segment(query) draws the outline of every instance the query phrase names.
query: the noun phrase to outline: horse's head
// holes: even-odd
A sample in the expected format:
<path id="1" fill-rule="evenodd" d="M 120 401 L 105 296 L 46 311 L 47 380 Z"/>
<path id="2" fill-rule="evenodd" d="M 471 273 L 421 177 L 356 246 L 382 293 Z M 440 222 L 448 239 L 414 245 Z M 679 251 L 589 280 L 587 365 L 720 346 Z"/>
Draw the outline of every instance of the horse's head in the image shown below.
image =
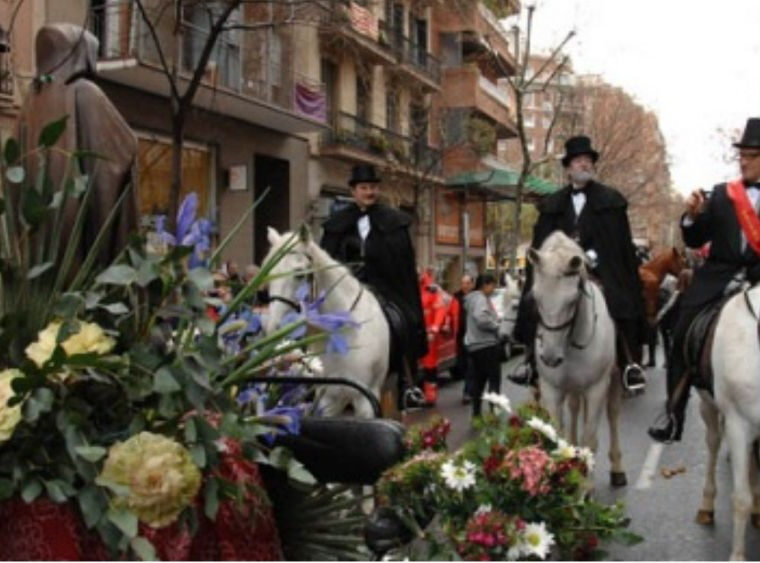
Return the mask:
<path id="1" fill-rule="evenodd" d="M 279 233 L 276 229 L 268 226 L 268 240 L 271 247 L 263 263 L 263 268 L 273 260 L 277 261 L 269 275 L 273 279 L 269 282 L 268 289 L 270 300 L 268 311 L 268 317 L 265 328 L 266 332 L 270 333 L 278 328 L 284 315 L 290 312 L 299 310 L 299 306 L 297 292 L 303 285 L 311 282 L 312 260 L 312 247 L 314 243 L 307 231 Z"/>
<path id="2" fill-rule="evenodd" d="M 575 322 L 586 281 L 586 257 L 581 247 L 562 232 L 556 231 L 546 239 L 539 251 L 533 248 L 529 249 L 527 257 L 533 267 L 534 273 L 532 291 L 538 311 L 539 324 L 536 339 L 536 355 L 547 367 L 556 368 L 562 364 L 570 340 L 569 336 Z"/>

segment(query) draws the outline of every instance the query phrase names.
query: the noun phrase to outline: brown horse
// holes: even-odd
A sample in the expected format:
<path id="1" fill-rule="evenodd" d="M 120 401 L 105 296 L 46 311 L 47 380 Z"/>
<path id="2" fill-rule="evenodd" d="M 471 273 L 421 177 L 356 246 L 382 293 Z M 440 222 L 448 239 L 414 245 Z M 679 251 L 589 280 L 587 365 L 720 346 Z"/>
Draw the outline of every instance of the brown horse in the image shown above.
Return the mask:
<path id="1" fill-rule="evenodd" d="M 670 273 L 674 276 L 678 277 L 686 265 L 684 255 L 676 247 L 672 247 L 659 254 L 649 261 L 639 267 L 639 275 L 642 285 L 646 316 L 649 324 L 653 327 L 656 323 L 658 308 L 658 297 L 661 284 L 666 274 Z"/>

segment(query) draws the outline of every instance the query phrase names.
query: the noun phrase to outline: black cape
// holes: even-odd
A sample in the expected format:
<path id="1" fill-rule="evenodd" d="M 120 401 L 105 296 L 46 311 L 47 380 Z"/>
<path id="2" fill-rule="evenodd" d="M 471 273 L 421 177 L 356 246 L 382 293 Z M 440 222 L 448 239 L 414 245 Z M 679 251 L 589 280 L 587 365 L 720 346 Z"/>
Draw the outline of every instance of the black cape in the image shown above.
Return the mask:
<path id="1" fill-rule="evenodd" d="M 598 266 L 592 273 L 600 280 L 611 316 L 617 320 L 635 320 L 644 322 L 644 310 L 641 282 L 638 273 L 638 263 L 627 214 L 627 201 L 617 190 L 592 180 L 586 187 L 586 202 L 580 216 L 576 219 L 571 194 L 573 189 L 569 185 L 544 200 L 539 206 L 540 216 L 534 228 L 532 246 L 537 249 L 554 230 L 561 230 L 570 237 L 576 239 L 585 251 L 592 249 L 598 254 Z M 528 267 L 527 291 L 532 283 L 532 271 Z"/>
<path id="2" fill-rule="evenodd" d="M 329 217 L 323 224 L 324 233 L 320 244 L 334 259 L 351 266 L 357 278 L 368 285 L 383 298 L 393 302 L 401 309 L 412 338 L 412 352 L 417 359 L 427 354 L 427 341 L 413 246 L 409 233 L 411 218 L 405 213 L 382 204 L 375 204 L 367 210 L 371 227 L 366 241 L 362 241 L 358 231 L 357 222 L 364 212 L 353 203 Z"/>

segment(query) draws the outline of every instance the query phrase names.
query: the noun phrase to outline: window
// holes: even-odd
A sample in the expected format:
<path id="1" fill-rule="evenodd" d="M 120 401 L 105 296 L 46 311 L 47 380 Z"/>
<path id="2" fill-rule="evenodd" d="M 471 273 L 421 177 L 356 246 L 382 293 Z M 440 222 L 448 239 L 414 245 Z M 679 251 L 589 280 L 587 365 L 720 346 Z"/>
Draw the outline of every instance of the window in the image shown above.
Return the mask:
<path id="1" fill-rule="evenodd" d="M 551 125 L 552 121 L 552 117 L 550 116 L 544 115 L 542 118 L 542 125 L 544 129 L 548 129 Z"/>
<path id="2" fill-rule="evenodd" d="M 359 120 L 364 121 L 369 121 L 369 108 L 371 107 L 369 86 L 364 78 L 357 75 L 356 80 L 356 115 Z"/>
<path id="3" fill-rule="evenodd" d="M 439 33 L 440 45 L 441 67 L 444 68 L 453 68 L 461 66 L 462 62 L 462 51 L 460 35 L 459 33 Z"/>
<path id="4" fill-rule="evenodd" d="M 388 84 L 388 89 L 389 88 L 386 99 L 386 115 L 387 127 L 390 131 L 397 132 L 399 131 L 399 122 L 398 99 L 397 95 L 392 84 Z"/>
<path id="5" fill-rule="evenodd" d="M 535 126 L 535 115 L 531 112 L 524 114 L 523 121 L 525 127 L 532 128 Z"/>
<path id="6" fill-rule="evenodd" d="M 217 2 L 184 6 L 183 19 L 185 26 L 183 41 L 183 69 L 188 72 L 193 72 L 199 63 L 200 57 L 207 40 L 213 17 L 219 17 L 222 6 Z M 238 30 L 229 30 L 220 35 L 214 47 L 206 67 L 206 81 L 219 84 L 230 88 L 237 89 L 241 87 L 241 36 Z M 228 19 L 228 25 L 233 25 L 240 22 L 240 9 L 235 9 Z M 281 55 L 279 51 L 276 58 L 278 66 Z"/>
<path id="7" fill-rule="evenodd" d="M 336 114 L 337 101 L 335 94 L 335 88 L 337 73 L 336 65 L 331 61 L 322 58 L 321 65 L 321 79 L 325 87 L 326 107 L 328 121 L 332 121 Z"/>
<path id="8" fill-rule="evenodd" d="M 169 188 L 171 184 L 172 154 L 172 144 L 167 140 L 150 135 L 138 135 L 138 208 L 141 216 L 147 216 L 167 213 L 169 205 Z M 199 216 L 203 215 L 214 206 L 214 195 L 212 187 L 213 167 L 212 153 L 209 148 L 191 143 L 186 143 L 182 151 L 183 156 L 182 173 L 182 191 L 180 195 L 180 202 L 189 192 L 195 192 L 199 199 Z"/>
<path id="9" fill-rule="evenodd" d="M 527 145 L 528 151 L 533 152 L 535 149 L 535 144 L 533 138 L 529 138 L 528 141 Z"/>

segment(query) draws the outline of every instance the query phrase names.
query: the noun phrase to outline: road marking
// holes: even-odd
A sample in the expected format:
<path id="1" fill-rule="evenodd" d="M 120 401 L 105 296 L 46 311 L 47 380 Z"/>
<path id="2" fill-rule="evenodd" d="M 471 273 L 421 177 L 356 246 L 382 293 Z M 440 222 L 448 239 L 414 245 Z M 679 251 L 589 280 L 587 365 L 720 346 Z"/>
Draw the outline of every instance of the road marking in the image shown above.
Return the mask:
<path id="1" fill-rule="evenodd" d="M 641 490 L 650 488 L 656 473 L 660 457 L 664 449 L 664 444 L 656 443 L 650 446 L 638 480 L 635 486 L 636 489 Z"/>

